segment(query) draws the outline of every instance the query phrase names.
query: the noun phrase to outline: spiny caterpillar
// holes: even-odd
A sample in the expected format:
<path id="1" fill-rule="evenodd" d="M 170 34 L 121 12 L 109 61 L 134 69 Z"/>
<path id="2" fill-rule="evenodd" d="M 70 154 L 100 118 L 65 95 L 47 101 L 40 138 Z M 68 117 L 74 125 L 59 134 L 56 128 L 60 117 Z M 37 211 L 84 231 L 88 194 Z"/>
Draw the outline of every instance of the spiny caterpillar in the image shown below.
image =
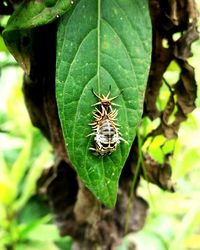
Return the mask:
<path id="1" fill-rule="evenodd" d="M 110 94 L 110 90 L 106 96 L 102 95 L 103 96 L 98 96 L 93 90 L 93 94 L 98 98 L 99 98 L 99 102 L 91 106 L 95 106 L 100 105 L 100 110 L 96 108 L 94 112 L 93 113 L 95 119 L 93 123 L 89 124 L 92 125 L 93 131 L 94 132 L 89 135 L 94 135 L 95 147 L 96 148 L 90 148 L 90 150 L 95 152 L 98 155 L 105 156 L 103 155 L 110 154 L 116 150 L 117 145 L 119 144 L 121 140 L 125 141 L 121 136 L 120 132 L 119 131 L 119 126 L 116 122 L 116 118 L 118 114 L 118 111 L 112 109 L 112 105 L 115 106 L 120 106 L 111 101 L 119 96 L 117 96 L 110 98 L 109 99 Z"/>

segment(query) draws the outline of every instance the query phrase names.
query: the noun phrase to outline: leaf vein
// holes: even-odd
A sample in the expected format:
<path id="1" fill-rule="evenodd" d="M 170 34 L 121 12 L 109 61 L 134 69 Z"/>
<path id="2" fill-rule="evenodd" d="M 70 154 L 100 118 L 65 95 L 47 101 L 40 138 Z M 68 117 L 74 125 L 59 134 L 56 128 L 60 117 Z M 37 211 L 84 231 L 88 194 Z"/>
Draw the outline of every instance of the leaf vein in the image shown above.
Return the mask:
<path id="1" fill-rule="evenodd" d="M 138 79 L 136 75 L 136 73 L 134 69 L 134 67 L 131 56 L 130 55 L 128 49 L 125 44 L 124 42 L 117 32 L 108 21 L 108 20 L 102 18 L 102 21 L 104 21 L 116 35 L 118 37 L 122 44 L 125 50 L 126 55 L 127 53 L 127 58 L 129 59 L 131 66 L 134 78 L 135 78 L 135 80 L 138 92 L 139 93 L 139 87 L 137 83 Z M 138 94 L 137 100 L 139 104 L 139 95 Z"/>
<path id="2" fill-rule="evenodd" d="M 96 77 L 96 73 L 93 77 L 92 76 L 88 82 L 87 80 L 87 84 L 86 83 L 81 91 L 80 95 L 80 99 L 79 99 L 77 104 L 75 113 L 73 126 L 72 133 L 72 138 L 73 154 L 75 160 L 75 149 L 74 151 L 75 147 L 75 142 L 74 144 L 75 140 L 75 129 L 77 117 L 77 111 L 79 107 L 80 103 L 81 97 L 84 91 L 87 86 L 88 83 L 93 79 Z"/>
<path id="3" fill-rule="evenodd" d="M 128 50 L 124 42 L 117 32 L 112 26 L 109 22 L 108 20 L 102 18 L 102 21 L 106 22 L 104 23 L 107 24 L 110 29 L 114 32 L 121 42 L 121 43 L 125 50 L 125 52 L 127 55 L 127 57 L 130 62 L 132 68 L 133 74 L 136 80 L 136 76 L 133 63 Z"/>
<path id="4" fill-rule="evenodd" d="M 135 28 L 132 23 L 131 21 L 127 16 L 124 10 L 117 1 L 110 0 L 114 3 L 113 4 L 117 5 L 118 9 L 122 12 L 120 13 L 123 13 L 123 15 L 127 21 L 130 25 L 133 31 L 135 30 Z M 136 33 L 141 43 L 142 45 L 143 43 L 143 42 L 137 32 Z"/>
<path id="5" fill-rule="evenodd" d="M 77 51 L 76 51 L 73 59 L 70 65 L 68 72 L 67 78 L 66 78 L 63 90 L 63 94 L 62 107 L 62 112 L 64 112 L 64 102 L 65 104 L 64 100 L 65 96 L 64 94 L 66 89 L 67 84 L 66 84 L 68 79 L 70 75 L 70 72 L 77 56 L 80 49 L 84 42 L 91 33 L 91 32 L 95 30 L 97 28 L 93 28 L 95 29 L 90 30 L 87 34 L 83 39 L 78 47 Z"/>

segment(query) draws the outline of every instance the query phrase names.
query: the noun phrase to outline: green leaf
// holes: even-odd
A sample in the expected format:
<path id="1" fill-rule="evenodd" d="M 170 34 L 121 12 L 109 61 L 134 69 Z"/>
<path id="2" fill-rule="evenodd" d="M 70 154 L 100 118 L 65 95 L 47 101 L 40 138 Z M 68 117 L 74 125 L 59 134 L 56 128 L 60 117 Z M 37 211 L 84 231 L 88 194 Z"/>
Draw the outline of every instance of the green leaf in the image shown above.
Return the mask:
<path id="1" fill-rule="evenodd" d="M 8 205 L 12 204 L 13 201 L 15 197 L 16 193 L 16 188 L 13 182 L 10 180 L 8 176 L 4 175 L 1 174 L 0 179 L 0 203 L 5 204 L 3 205 Z"/>
<path id="2" fill-rule="evenodd" d="M 70 0 L 46 0 L 44 1 L 32 0 L 30 1 L 23 1 L 12 15 L 9 20 L 7 25 L 3 33 L 3 37 L 6 45 L 11 53 L 27 74 L 31 73 L 30 72 L 30 63 L 29 59 L 32 49 L 32 29 L 33 29 L 39 26 L 45 25 L 52 22 L 63 14 L 68 11 L 68 10 L 72 4 Z"/>
<path id="3" fill-rule="evenodd" d="M 57 38 L 56 90 L 58 109 L 64 135 L 66 145 L 70 159 L 82 180 L 85 184 L 95 195 L 100 200 L 109 207 L 113 207 L 116 201 L 118 182 L 122 169 L 128 155 L 135 136 L 137 127 L 141 119 L 143 104 L 144 93 L 148 76 L 151 52 L 151 27 L 147 0 L 100 0 L 96 1 L 86 0 L 80 0 L 77 5 L 62 17 L 59 24 Z M 117 150 L 110 155 L 102 157 L 94 156 L 89 148 L 94 146 L 94 137 L 87 137 L 92 131 L 89 125 L 94 119 L 92 113 L 94 109 L 93 105 L 99 100 L 92 94 L 92 89 L 98 93 L 106 95 L 109 90 L 109 86 L 111 86 L 111 96 L 120 95 L 114 102 L 120 105 L 118 109 L 118 122 L 122 136 L 128 143 L 123 142 L 118 146 Z"/>
<path id="4" fill-rule="evenodd" d="M 71 5 L 71 1 L 69 0 L 46 0 L 44 1 L 33 0 L 29 1 L 23 1 L 23 2 L 16 10 L 10 18 L 4 32 L 12 31 L 16 30 L 29 29 L 33 28 L 50 23 L 66 12 L 67 12 Z"/>
<path id="5" fill-rule="evenodd" d="M 7 48 L 6 47 L 2 37 L 0 35 L 0 52 L 7 52 Z"/>
<path id="6" fill-rule="evenodd" d="M 46 223 L 47 223 L 52 219 L 51 215 L 46 215 L 46 216 L 39 219 L 35 219 L 35 220 L 26 224 L 21 224 L 19 227 L 19 233 L 18 237 L 22 240 L 33 238 L 29 235 L 34 234 L 39 236 L 35 239 L 38 240 L 44 240 L 44 234 L 45 236 L 44 232 L 43 234 L 44 230 L 41 234 L 41 228 L 45 227 L 50 228 L 47 226 L 52 226 L 50 225 L 46 225 Z M 53 235 L 49 234 L 47 234 L 51 236 Z M 55 226 L 54 227 L 56 230 Z M 46 228 L 45 229 L 46 231 Z"/>
<path id="7" fill-rule="evenodd" d="M 45 240 L 50 242 L 51 241 L 55 241 L 60 239 L 58 230 L 55 225 L 51 224 L 46 224 L 38 223 L 35 227 L 30 230 L 28 237 L 29 240 L 41 241 L 42 243 L 44 240 L 44 238 L 45 236 Z"/>
<path id="8" fill-rule="evenodd" d="M 30 156 L 31 150 L 32 140 L 31 136 L 29 136 L 26 141 L 24 146 L 15 162 L 14 163 L 11 170 L 10 175 L 11 180 L 12 180 L 16 187 L 17 187 L 24 176 L 25 173 L 28 167 L 28 164 Z"/>
<path id="9" fill-rule="evenodd" d="M 41 198 L 37 195 L 34 195 L 34 196 L 30 198 L 18 215 L 18 223 L 21 224 L 29 224 L 33 223 L 39 219 L 39 218 L 43 218 L 45 215 L 50 213 L 50 209 L 47 203 Z"/>
<path id="10" fill-rule="evenodd" d="M 148 151 L 152 158 L 154 159 L 161 164 L 163 164 L 164 160 L 164 153 L 162 149 L 161 148 L 164 144 L 166 142 L 166 138 L 162 135 L 159 135 L 155 137 L 149 146 Z"/>
<path id="11" fill-rule="evenodd" d="M 23 189 L 23 191 L 21 195 L 18 199 L 13 206 L 14 206 L 15 211 L 18 211 L 23 208 L 23 207 L 27 202 L 33 194 L 35 192 L 36 186 L 37 181 L 41 175 L 42 171 L 44 168 L 48 163 L 50 159 L 50 151 L 48 147 L 47 149 L 43 151 L 39 157 L 38 157 L 33 165 L 29 171 L 26 177 Z"/>
<path id="12" fill-rule="evenodd" d="M 44 240 L 43 242 L 39 241 L 32 241 L 24 243 L 17 244 L 15 250 L 25 250 L 23 249 L 30 250 L 36 250 L 34 249 L 41 250 L 59 250 L 59 249 L 52 241 L 48 241 Z"/>
<path id="13" fill-rule="evenodd" d="M 58 240 L 54 241 L 56 245 L 57 247 L 58 245 L 59 250 L 71 250 L 72 248 L 72 244 L 73 244 L 72 240 L 69 236 L 65 236 L 63 239 L 63 237 Z"/>

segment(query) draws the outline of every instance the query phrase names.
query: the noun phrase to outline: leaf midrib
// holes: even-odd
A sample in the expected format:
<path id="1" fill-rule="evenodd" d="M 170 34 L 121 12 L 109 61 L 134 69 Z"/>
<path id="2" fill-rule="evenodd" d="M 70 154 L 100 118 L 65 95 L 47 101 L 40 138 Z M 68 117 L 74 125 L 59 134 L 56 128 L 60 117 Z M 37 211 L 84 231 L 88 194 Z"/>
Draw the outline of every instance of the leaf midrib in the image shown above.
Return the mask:
<path id="1" fill-rule="evenodd" d="M 97 23 L 97 77 L 98 93 L 100 96 L 100 30 L 101 14 L 101 0 L 98 0 L 98 8 Z"/>

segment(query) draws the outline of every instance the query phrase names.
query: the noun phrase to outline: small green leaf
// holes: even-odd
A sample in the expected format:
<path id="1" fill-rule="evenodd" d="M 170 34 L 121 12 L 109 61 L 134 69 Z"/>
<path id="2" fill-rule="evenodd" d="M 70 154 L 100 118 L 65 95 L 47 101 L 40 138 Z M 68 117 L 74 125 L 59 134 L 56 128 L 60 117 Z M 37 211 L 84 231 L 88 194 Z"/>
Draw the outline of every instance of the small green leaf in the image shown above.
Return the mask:
<path id="1" fill-rule="evenodd" d="M 8 51 L 6 47 L 2 37 L 0 35 L 0 52 L 7 52 Z M 1 63 L 2 63 L 2 62 L 1 61 Z"/>
<path id="2" fill-rule="evenodd" d="M 151 26 L 147 0 L 100 0 L 96 1 L 86 0 L 80 0 L 74 8 L 61 18 L 58 29 L 57 40 L 57 55 L 56 90 L 58 109 L 64 135 L 66 145 L 70 159 L 82 180 L 85 184 L 103 203 L 109 207 L 113 207 L 116 201 L 118 182 L 120 175 L 135 136 L 137 127 L 141 119 L 144 95 L 149 69 L 151 53 Z M 117 150 L 110 155 L 102 157 L 98 157 L 92 154 L 89 148 L 94 146 L 94 137 L 87 137 L 92 131 L 89 125 L 94 119 L 92 113 L 94 109 L 93 105 L 99 100 L 91 93 L 93 88 L 97 93 L 106 95 L 109 90 L 109 86 L 111 86 L 111 97 L 121 94 L 114 102 L 119 104 L 118 113 L 118 122 L 122 136 L 128 143 L 123 142 L 118 146 Z"/>
<path id="3" fill-rule="evenodd" d="M 30 56 L 33 49 L 32 46 L 33 35 L 32 32 L 33 29 L 39 26 L 45 25 L 52 22 L 66 12 L 67 12 L 71 5 L 72 5 L 70 0 L 48 0 L 44 1 L 33 0 L 29 1 L 23 1 L 12 15 L 9 20 L 7 25 L 3 33 L 3 37 L 6 45 L 10 52 L 15 58 L 16 60 L 28 75 L 30 72 Z"/>
<path id="4" fill-rule="evenodd" d="M 53 21 L 57 18 L 65 13 L 69 9 L 71 5 L 71 1 L 69 0 L 52 0 L 44 1 L 32 0 L 30 1 L 23 1 L 23 2 L 16 10 L 10 18 L 4 32 L 12 31 L 17 30 L 22 30 L 34 28 L 43 25 L 47 24 Z"/>

